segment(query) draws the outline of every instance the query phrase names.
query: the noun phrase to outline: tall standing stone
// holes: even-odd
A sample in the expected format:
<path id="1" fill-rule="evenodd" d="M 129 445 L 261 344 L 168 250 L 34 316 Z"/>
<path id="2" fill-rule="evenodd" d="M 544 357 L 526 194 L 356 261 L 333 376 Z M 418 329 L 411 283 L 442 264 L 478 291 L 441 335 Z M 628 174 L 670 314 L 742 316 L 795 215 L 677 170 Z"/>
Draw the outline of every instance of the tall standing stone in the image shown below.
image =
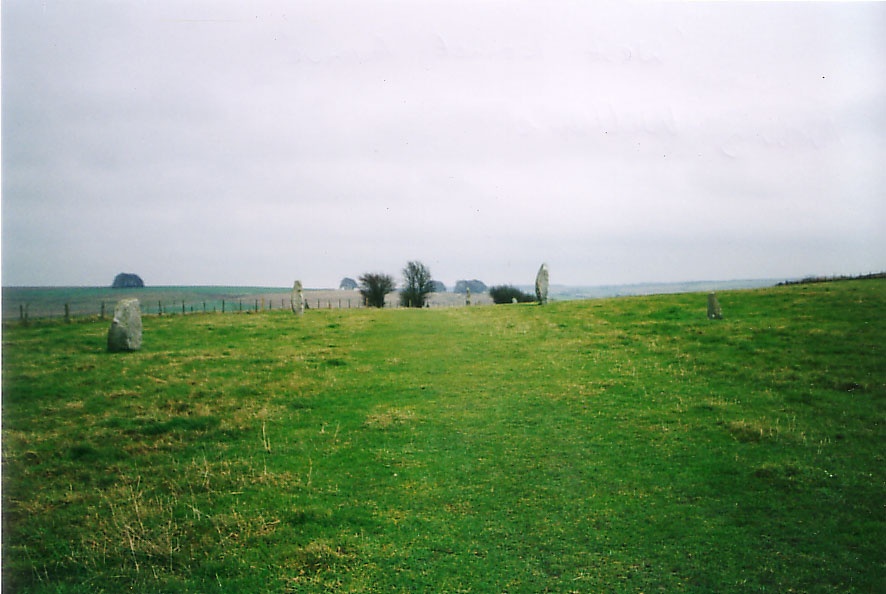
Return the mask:
<path id="1" fill-rule="evenodd" d="M 299 316 L 303 314 L 305 309 L 305 300 L 301 281 L 296 280 L 293 287 L 292 294 L 291 306 L 294 313 Z"/>
<path id="2" fill-rule="evenodd" d="M 535 283 L 535 289 L 538 304 L 546 304 L 548 300 L 549 278 L 549 273 L 547 265 L 543 263 L 538 271 Z"/>
<path id="3" fill-rule="evenodd" d="M 721 307 L 714 292 L 710 292 L 708 296 L 707 301 L 707 315 L 709 319 L 723 319 Z"/>
<path id="4" fill-rule="evenodd" d="M 134 351 L 140 349 L 142 341 L 142 322 L 140 312 L 139 299 L 123 299 L 116 304 L 113 320 L 108 333 L 108 351 L 113 352 Z"/>

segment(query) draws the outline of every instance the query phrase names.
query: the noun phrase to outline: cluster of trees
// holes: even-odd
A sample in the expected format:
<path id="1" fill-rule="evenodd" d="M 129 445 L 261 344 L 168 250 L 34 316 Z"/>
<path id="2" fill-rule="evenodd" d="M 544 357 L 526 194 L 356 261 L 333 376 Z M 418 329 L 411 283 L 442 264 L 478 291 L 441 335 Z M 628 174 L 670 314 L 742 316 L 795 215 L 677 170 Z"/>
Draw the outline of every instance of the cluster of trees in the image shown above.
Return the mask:
<path id="1" fill-rule="evenodd" d="M 404 284 L 400 291 L 400 302 L 403 307 L 424 307 L 429 294 L 440 289 L 445 290 L 445 285 L 432 279 L 429 267 L 418 261 L 410 261 L 402 271 Z M 396 283 L 390 275 L 382 273 L 367 273 L 359 277 L 359 285 L 356 285 L 368 306 L 375 307 L 384 307 L 385 297 L 396 289 Z M 343 279 L 341 287 L 345 288 L 345 282 L 352 279 Z"/>
<path id="2" fill-rule="evenodd" d="M 820 283 L 845 280 L 865 280 L 886 278 L 886 272 L 879 272 L 853 276 L 842 275 L 836 276 L 810 276 L 797 280 L 788 280 L 777 283 L 777 286 L 784 286 L 800 284 L 807 284 Z"/>
<path id="3" fill-rule="evenodd" d="M 119 273 L 114 279 L 111 287 L 115 289 L 126 288 L 144 288 L 144 282 L 137 274 L 131 273 Z"/>
<path id="4" fill-rule="evenodd" d="M 515 301 L 521 303 L 527 303 L 536 301 L 536 297 L 521 290 L 511 285 L 500 285 L 489 288 L 489 293 L 495 304 L 501 304 L 512 303 Z"/>
<path id="5" fill-rule="evenodd" d="M 443 293 L 447 291 L 446 285 L 440 281 L 433 280 L 429 268 L 419 261 L 410 261 L 402 271 L 403 279 L 403 284 L 400 290 L 400 304 L 405 307 L 425 307 L 430 293 Z M 341 280 L 339 288 L 343 290 L 359 290 L 367 306 L 383 308 L 386 295 L 398 289 L 395 279 L 390 275 L 382 273 L 365 273 L 356 280 L 346 277 Z M 469 292 L 479 294 L 488 291 L 487 287 L 481 280 L 458 280 L 452 292 L 463 294 Z"/>
<path id="6" fill-rule="evenodd" d="M 469 290 L 473 294 L 481 294 L 486 292 L 488 288 L 486 284 L 476 279 L 471 280 L 458 280 L 452 292 L 456 293 L 466 294 Z"/>
<path id="7" fill-rule="evenodd" d="M 429 268 L 419 261 L 410 261 L 402 271 L 403 285 L 400 289 L 400 304 L 404 307 L 425 307 L 430 294 L 436 292 L 446 292 L 446 287 L 442 282 L 433 280 Z M 391 275 L 381 273 L 366 273 L 359 277 L 358 281 L 347 277 L 341 280 L 340 289 L 347 290 L 359 290 L 367 306 L 383 308 L 386 296 L 398 289 L 395 280 Z M 452 292 L 464 294 L 468 293 L 477 294 L 488 292 L 496 304 L 517 302 L 524 303 L 536 301 L 536 297 L 525 292 L 511 285 L 488 286 L 480 280 L 458 280 Z"/>
<path id="8" fill-rule="evenodd" d="M 344 277 L 340 283 L 339 288 L 341 290 L 354 290 L 358 289 L 358 283 L 353 279 L 348 277 Z"/>

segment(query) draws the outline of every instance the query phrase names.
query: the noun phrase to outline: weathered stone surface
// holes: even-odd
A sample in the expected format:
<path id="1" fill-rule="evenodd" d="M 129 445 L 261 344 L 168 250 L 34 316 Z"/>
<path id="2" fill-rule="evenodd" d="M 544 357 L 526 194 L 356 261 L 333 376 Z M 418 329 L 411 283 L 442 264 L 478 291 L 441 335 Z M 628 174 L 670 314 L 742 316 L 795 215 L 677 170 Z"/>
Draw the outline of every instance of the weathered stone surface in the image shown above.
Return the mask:
<path id="1" fill-rule="evenodd" d="M 535 287 L 537 302 L 540 304 L 546 304 L 548 300 L 549 280 L 549 273 L 547 265 L 543 263 L 538 271 L 535 283 Z"/>
<path id="2" fill-rule="evenodd" d="M 140 312 L 139 299 L 123 299 L 118 302 L 115 308 L 114 317 L 108 333 L 108 350 L 112 352 L 133 351 L 140 349 L 142 342 L 142 322 Z"/>
<path id="3" fill-rule="evenodd" d="M 292 302 L 292 311 L 297 315 L 303 315 L 305 308 L 305 300 L 301 281 L 295 280 L 293 285 L 291 304 Z"/>
<path id="4" fill-rule="evenodd" d="M 707 303 L 707 315 L 709 319 L 723 319 L 722 310 L 715 293 L 711 292 L 708 296 Z"/>

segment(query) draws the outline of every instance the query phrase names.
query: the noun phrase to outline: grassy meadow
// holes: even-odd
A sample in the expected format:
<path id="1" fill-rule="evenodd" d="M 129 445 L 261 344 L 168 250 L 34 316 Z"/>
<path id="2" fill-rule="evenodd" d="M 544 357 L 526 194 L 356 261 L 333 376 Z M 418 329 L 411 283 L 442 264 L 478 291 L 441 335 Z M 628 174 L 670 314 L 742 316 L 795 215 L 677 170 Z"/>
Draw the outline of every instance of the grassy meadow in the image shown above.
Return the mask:
<path id="1" fill-rule="evenodd" d="M 143 350 L 122 355 L 105 352 L 108 322 L 94 319 L 3 325 L 3 461 L 3 588 L 10 592 L 878 592 L 886 590 L 886 280 L 867 280 L 719 293 L 725 320 L 707 320 L 705 293 L 550 303 L 421 310 L 310 310 L 301 319 L 282 309 L 250 315 L 145 316 Z"/>

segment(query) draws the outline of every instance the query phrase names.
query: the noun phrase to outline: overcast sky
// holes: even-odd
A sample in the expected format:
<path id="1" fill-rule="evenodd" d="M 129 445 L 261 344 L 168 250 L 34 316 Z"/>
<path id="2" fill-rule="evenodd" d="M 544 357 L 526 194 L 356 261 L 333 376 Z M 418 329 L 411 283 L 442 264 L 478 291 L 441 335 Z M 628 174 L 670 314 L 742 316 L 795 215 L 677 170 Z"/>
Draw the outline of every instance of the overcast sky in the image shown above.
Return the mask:
<path id="1" fill-rule="evenodd" d="M 489 284 L 531 284 L 541 262 L 548 262 L 552 283 L 579 285 L 868 273 L 886 269 L 886 3 L 661 3 L 425 1 L 187 1 L 3 1 L 2 6 L 2 281 L 4 285 L 108 285 L 119 272 L 136 272 L 150 285 L 240 285 L 328 287 L 371 270 L 398 276 L 408 260 L 422 260 L 449 288 L 458 279 L 478 278 Z"/>

